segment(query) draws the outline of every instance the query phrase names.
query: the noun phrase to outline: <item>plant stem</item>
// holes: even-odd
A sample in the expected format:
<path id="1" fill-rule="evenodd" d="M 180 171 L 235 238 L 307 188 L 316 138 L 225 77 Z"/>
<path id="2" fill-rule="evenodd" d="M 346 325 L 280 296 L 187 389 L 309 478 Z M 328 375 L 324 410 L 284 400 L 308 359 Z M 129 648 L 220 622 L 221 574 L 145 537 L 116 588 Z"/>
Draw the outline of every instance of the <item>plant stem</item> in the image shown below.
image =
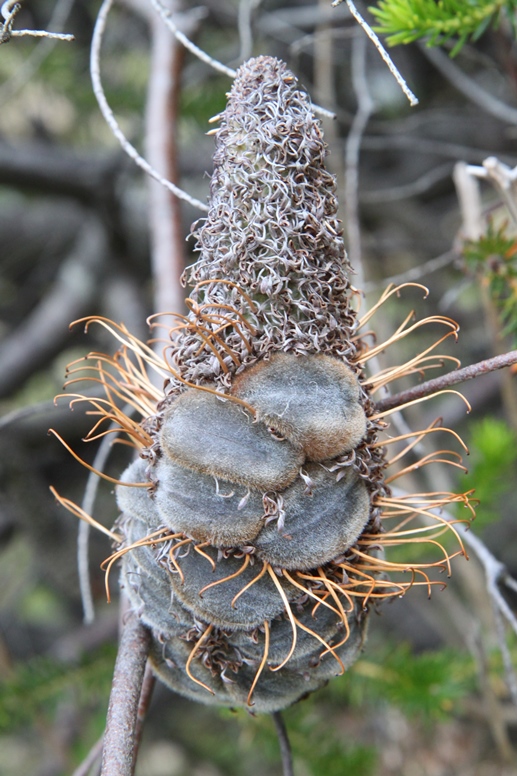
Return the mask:
<path id="1" fill-rule="evenodd" d="M 149 652 L 151 639 L 150 632 L 145 628 L 132 610 L 128 610 L 125 614 L 115 668 L 109 704 L 104 742 L 101 776 L 133 776 L 134 766 L 135 732 L 146 663 Z"/>
<path id="2" fill-rule="evenodd" d="M 409 389 L 377 401 L 375 409 L 377 413 L 384 412 L 438 392 L 443 389 L 491 372 L 517 363 L 517 349 L 509 352 L 448 373 L 420 384 Z"/>
<path id="3" fill-rule="evenodd" d="M 279 742 L 280 748 L 283 772 L 283 776 L 294 776 L 291 748 L 286 729 L 281 713 L 278 711 L 272 714 Z"/>

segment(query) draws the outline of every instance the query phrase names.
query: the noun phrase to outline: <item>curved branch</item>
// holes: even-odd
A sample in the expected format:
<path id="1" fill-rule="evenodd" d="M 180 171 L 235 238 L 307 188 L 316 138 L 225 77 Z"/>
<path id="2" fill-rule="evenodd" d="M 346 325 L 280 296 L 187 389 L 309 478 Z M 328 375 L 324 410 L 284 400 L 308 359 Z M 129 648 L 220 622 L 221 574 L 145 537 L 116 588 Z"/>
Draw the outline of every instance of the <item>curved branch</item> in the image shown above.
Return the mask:
<path id="1" fill-rule="evenodd" d="M 0 102 L 3 106 L 6 101 L 14 96 L 21 88 L 27 84 L 32 76 L 37 72 L 41 65 L 53 50 L 58 41 L 55 37 L 47 35 L 45 39 L 38 44 L 31 53 L 0 88 Z M 58 0 L 47 25 L 49 29 L 58 34 L 63 32 L 64 24 L 67 22 L 74 0 Z"/>
<path id="2" fill-rule="evenodd" d="M 176 196 L 188 202 L 194 207 L 206 212 L 208 211 L 208 206 L 185 192 L 159 174 L 138 152 L 124 135 L 107 101 L 102 85 L 100 73 L 100 51 L 108 14 L 113 4 L 113 0 L 104 0 L 98 14 L 94 30 L 91 49 L 90 68 L 93 90 L 103 116 L 114 135 L 127 155 L 145 172 L 164 186 Z"/>
<path id="3" fill-rule="evenodd" d="M 171 11 L 164 7 L 160 0 L 151 0 L 152 5 L 163 20 L 169 29 L 179 42 L 199 59 L 210 65 L 214 69 L 232 78 L 236 76 L 236 71 L 217 61 L 193 43 L 187 37 L 174 23 Z"/>
<path id="4" fill-rule="evenodd" d="M 4 19 L 4 23 L 0 25 L 0 45 L 9 42 L 12 37 L 25 37 L 27 36 L 39 38 L 48 38 L 56 40 L 71 41 L 75 40 L 74 36 L 70 34 L 56 33 L 49 32 L 42 30 L 13 30 L 13 26 L 16 16 L 21 9 L 21 3 L 16 0 L 6 0 L 2 5 L 0 9 L 0 13 Z"/>

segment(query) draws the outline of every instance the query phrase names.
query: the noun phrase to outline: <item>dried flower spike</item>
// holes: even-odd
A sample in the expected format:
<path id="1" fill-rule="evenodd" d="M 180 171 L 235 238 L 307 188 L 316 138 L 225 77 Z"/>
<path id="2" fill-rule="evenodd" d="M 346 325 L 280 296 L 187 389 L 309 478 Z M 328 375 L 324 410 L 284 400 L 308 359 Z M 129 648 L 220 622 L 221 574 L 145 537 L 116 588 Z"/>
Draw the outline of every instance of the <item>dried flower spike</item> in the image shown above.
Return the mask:
<path id="1" fill-rule="evenodd" d="M 437 316 L 413 324 L 410 315 L 386 343 L 369 345 L 359 332 L 397 289 L 389 288 L 372 311 L 359 320 L 339 226 L 334 181 L 324 167 L 326 148 L 309 100 L 284 64 L 266 56 L 248 62 L 238 71 L 217 135 L 209 214 L 195 229 L 199 258 L 184 276 L 191 289 L 186 316 L 174 315 L 161 358 L 123 328 L 101 319 L 88 319 L 109 328 L 123 345 L 114 358 L 92 354 L 93 369 L 106 387 L 106 400 L 91 400 L 99 419 L 90 437 L 99 437 L 104 421 L 116 419 L 141 455 L 122 475 L 116 494 L 122 514 L 117 523 L 117 550 L 106 562 L 107 573 L 122 558 L 122 584 L 133 606 L 153 634 L 152 662 L 155 672 L 174 690 L 201 701 L 270 712 L 287 706 L 349 667 L 363 646 L 370 603 L 404 593 L 412 585 L 434 586 L 431 569 L 450 571 L 450 557 L 465 553 L 458 537 L 458 549 L 450 555 L 438 541 L 444 531 L 456 532 L 437 512 L 452 501 L 468 504 L 468 494 L 437 493 L 392 497 L 387 483 L 419 466 L 438 460 L 457 465 L 456 454 L 442 451 L 404 466 L 400 461 L 422 437 L 439 431 L 436 426 L 414 433 L 388 467 L 384 452 L 397 440 L 377 438 L 387 425 L 376 409 L 371 395 L 397 378 L 441 365 L 443 357 L 433 355 L 435 347 L 458 330 L 451 320 Z M 362 368 L 377 353 L 422 327 L 437 324 L 446 332 L 408 362 L 366 379 Z M 438 559 L 427 563 L 399 564 L 385 560 L 382 548 L 414 541 L 438 550 Z M 129 400 L 142 416 L 141 425 L 125 416 L 117 404 Z M 146 372 L 150 367 L 166 377 L 163 395 L 154 388 Z"/>

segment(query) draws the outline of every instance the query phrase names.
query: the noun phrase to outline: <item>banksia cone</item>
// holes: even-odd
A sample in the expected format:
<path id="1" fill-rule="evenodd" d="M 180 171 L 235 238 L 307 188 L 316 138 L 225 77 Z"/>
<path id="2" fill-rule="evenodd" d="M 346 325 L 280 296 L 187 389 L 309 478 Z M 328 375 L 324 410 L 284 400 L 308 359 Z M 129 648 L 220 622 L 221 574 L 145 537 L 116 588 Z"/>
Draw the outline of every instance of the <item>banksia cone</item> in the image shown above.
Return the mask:
<path id="1" fill-rule="evenodd" d="M 175 315 L 167 333 L 162 358 L 119 326 L 101 319 L 91 319 L 111 329 L 124 346 L 114 357 L 89 355 L 106 390 L 106 400 L 88 400 L 79 393 L 73 401 L 90 401 L 100 418 L 89 438 L 98 438 L 103 421 L 116 419 L 141 455 L 122 475 L 116 498 L 122 514 L 112 535 L 118 545 L 106 569 L 122 558 L 122 584 L 134 609 L 153 633 L 153 670 L 173 689 L 196 700 L 263 711 L 278 711 L 347 669 L 363 646 L 369 608 L 376 600 L 402 594 L 414 584 L 434 585 L 425 568 L 448 569 L 451 555 L 436 540 L 443 531 L 455 531 L 435 510 L 453 501 L 468 503 L 468 494 L 437 493 L 392 497 L 389 481 L 436 458 L 431 455 L 390 475 L 385 457 L 386 445 L 377 439 L 387 422 L 375 410 L 372 394 L 395 379 L 442 363 L 431 351 L 458 328 L 451 320 L 437 316 L 411 325 L 408 317 L 386 344 L 370 346 L 360 330 L 397 289 L 389 288 L 377 306 L 360 320 L 338 223 L 334 180 L 324 167 L 326 148 L 309 100 L 283 63 L 263 56 L 240 67 L 218 128 L 208 217 L 194 227 L 199 257 L 184 276 L 190 291 L 187 316 Z M 446 333 L 407 363 L 366 379 L 362 369 L 378 352 L 425 324 L 444 325 Z M 425 541 L 439 549 L 439 559 L 426 564 L 395 564 L 384 559 L 383 546 Z M 130 402 L 143 418 L 141 424 L 124 415 L 116 399 Z M 149 366 L 165 378 L 164 392 L 155 389 L 147 374 Z M 420 438 L 439 429 L 434 424 L 407 439 L 407 451 Z"/>

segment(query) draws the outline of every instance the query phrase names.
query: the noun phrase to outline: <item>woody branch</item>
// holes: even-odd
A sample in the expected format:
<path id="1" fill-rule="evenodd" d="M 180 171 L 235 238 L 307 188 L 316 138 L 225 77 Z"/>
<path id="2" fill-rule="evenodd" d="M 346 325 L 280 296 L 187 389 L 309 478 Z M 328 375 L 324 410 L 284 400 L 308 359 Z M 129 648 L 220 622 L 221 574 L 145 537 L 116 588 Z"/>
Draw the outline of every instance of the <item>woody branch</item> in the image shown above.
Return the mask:
<path id="1" fill-rule="evenodd" d="M 434 394 L 444 389 L 497 370 L 517 364 L 517 349 L 504 354 L 496 356 L 453 371 L 415 386 L 409 389 L 376 401 L 376 408 L 377 412 L 384 412 L 399 407 L 408 403 Z"/>

